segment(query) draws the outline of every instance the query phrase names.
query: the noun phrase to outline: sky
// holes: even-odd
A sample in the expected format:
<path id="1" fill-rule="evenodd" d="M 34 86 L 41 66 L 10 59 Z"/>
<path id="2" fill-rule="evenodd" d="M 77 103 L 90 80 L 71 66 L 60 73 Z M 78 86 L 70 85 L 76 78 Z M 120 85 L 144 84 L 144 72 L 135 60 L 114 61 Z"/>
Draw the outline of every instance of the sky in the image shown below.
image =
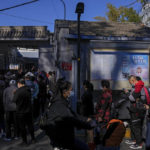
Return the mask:
<path id="1" fill-rule="evenodd" d="M 33 3 L 16 8 L 11 9 L 3 11 L 0 11 L 0 26 L 47 26 L 48 30 L 52 32 L 54 31 L 54 24 L 56 19 L 64 19 L 64 8 L 63 3 L 59 0 L 37 0 L 39 1 Z M 66 7 L 66 19 L 69 20 L 77 20 L 77 15 L 75 12 L 76 6 L 78 2 L 84 2 L 84 14 L 81 15 L 81 20 L 84 21 L 95 21 L 94 17 L 99 16 L 106 16 L 107 11 L 107 3 L 111 3 L 117 7 L 121 6 L 125 6 L 135 1 L 136 0 L 64 0 Z M 33 0 L 0 0 L 0 10 L 9 7 L 23 3 L 28 2 Z M 141 6 L 137 3 L 131 6 L 135 8 L 135 9 L 139 11 Z"/>

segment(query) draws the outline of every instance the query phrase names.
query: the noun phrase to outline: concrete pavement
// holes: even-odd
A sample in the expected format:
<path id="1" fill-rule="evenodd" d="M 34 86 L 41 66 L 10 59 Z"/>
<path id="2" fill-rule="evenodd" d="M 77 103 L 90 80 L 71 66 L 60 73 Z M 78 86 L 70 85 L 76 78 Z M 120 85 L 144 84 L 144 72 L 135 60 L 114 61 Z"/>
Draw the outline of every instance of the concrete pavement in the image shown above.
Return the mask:
<path id="1" fill-rule="evenodd" d="M 17 140 L 14 140 L 10 142 L 7 142 L 2 139 L 0 139 L 0 150 L 52 150 L 52 148 L 51 148 L 49 143 L 49 139 L 42 130 L 38 129 L 37 129 L 35 133 L 36 141 L 36 143 L 35 144 L 31 144 L 28 146 L 24 147 L 19 145 L 21 143 L 21 139 Z M 130 146 L 125 143 L 125 138 L 121 144 L 120 149 L 121 150 L 133 150 L 128 147 Z M 82 134 L 77 134 L 77 136 L 81 139 L 85 138 L 84 137 L 84 135 Z M 28 140 L 30 141 L 30 136 L 28 136 Z M 142 150 L 146 149 L 144 148 L 144 146 Z"/>

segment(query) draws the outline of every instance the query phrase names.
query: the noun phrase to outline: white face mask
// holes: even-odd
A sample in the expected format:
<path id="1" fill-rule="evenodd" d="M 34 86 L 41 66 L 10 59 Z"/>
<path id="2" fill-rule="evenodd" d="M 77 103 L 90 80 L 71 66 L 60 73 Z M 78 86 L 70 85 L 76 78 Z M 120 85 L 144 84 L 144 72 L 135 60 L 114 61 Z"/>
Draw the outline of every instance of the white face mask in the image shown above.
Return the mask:
<path id="1" fill-rule="evenodd" d="M 71 90 L 69 97 L 73 97 L 74 96 L 74 92 L 72 91 Z"/>

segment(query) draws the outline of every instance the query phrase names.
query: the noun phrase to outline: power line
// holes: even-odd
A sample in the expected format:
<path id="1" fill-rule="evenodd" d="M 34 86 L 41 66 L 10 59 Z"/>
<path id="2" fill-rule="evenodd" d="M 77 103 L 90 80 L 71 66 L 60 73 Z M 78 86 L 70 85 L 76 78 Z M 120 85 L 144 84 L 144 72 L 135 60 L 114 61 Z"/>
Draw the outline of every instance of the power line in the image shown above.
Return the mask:
<path id="1" fill-rule="evenodd" d="M 129 7 L 137 3 L 138 2 L 140 1 L 138 0 L 137 0 L 133 2 L 125 6 L 125 7 Z"/>
<path id="2" fill-rule="evenodd" d="M 35 22 L 45 23 L 50 24 L 54 24 L 54 23 L 46 21 L 39 20 L 30 18 L 28 18 L 20 16 L 13 15 L 5 13 L 0 12 L 0 14 L 6 15 L 12 17 L 20 19 L 27 20 Z"/>
<path id="3" fill-rule="evenodd" d="M 28 4 L 39 1 L 37 0 L 34 0 L 24 3 L 13 6 L 7 8 L 1 9 L 0 10 L 1 11 L 9 10 L 10 9 L 22 6 Z"/>

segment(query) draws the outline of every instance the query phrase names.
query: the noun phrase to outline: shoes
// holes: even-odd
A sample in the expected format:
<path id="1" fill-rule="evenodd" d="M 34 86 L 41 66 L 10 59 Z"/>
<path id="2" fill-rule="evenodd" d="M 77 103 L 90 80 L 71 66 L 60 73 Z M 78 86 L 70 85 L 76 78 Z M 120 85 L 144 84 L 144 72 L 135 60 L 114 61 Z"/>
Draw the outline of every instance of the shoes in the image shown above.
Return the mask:
<path id="1" fill-rule="evenodd" d="M 131 145 L 130 148 L 133 149 L 142 149 L 142 145 L 133 144 L 135 145 Z"/>
<path id="2" fill-rule="evenodd" d="M 31 140 L 31 143 L 29 144 L 35 144 L 36 142 L 36 140 L 35 139 Z"/>
<path id="3" fill-rule="evenodd" d="M 14 137 L 14 140 L 18 140 L 20 138 L 18 137 Z"/>
<path id="4" fill-rule="evenodd" d="M 137 143 L 136 142 L 132 140 L 126 140 L 125 143 L 131 145 L 129 144 L 133 145 Z"/>
<path id="5" fill-rule="evenodd" d="M 13 139 L 10 138 L 4 138 L 4 141 L 9 142 Z"/>
<path id="6" fill-rule="evenodd" d="M 26 142 L 22 142 L 18 145 L 21 147 L 27 147 L 28 145 L 28 143 Z"/>
<path id="7" fill-rule="evenodd" d="M 123 122 L 124 126 L 127 127 L 128 127 L 129 123 L 128 125 L 128 122 L 124 121 L 126 122 Z"/>
<path id="8" fill-rule="evenodd" d="M 6 135 L 6 133 L 0 133 L 0 138 L 4 138 Z"/>

